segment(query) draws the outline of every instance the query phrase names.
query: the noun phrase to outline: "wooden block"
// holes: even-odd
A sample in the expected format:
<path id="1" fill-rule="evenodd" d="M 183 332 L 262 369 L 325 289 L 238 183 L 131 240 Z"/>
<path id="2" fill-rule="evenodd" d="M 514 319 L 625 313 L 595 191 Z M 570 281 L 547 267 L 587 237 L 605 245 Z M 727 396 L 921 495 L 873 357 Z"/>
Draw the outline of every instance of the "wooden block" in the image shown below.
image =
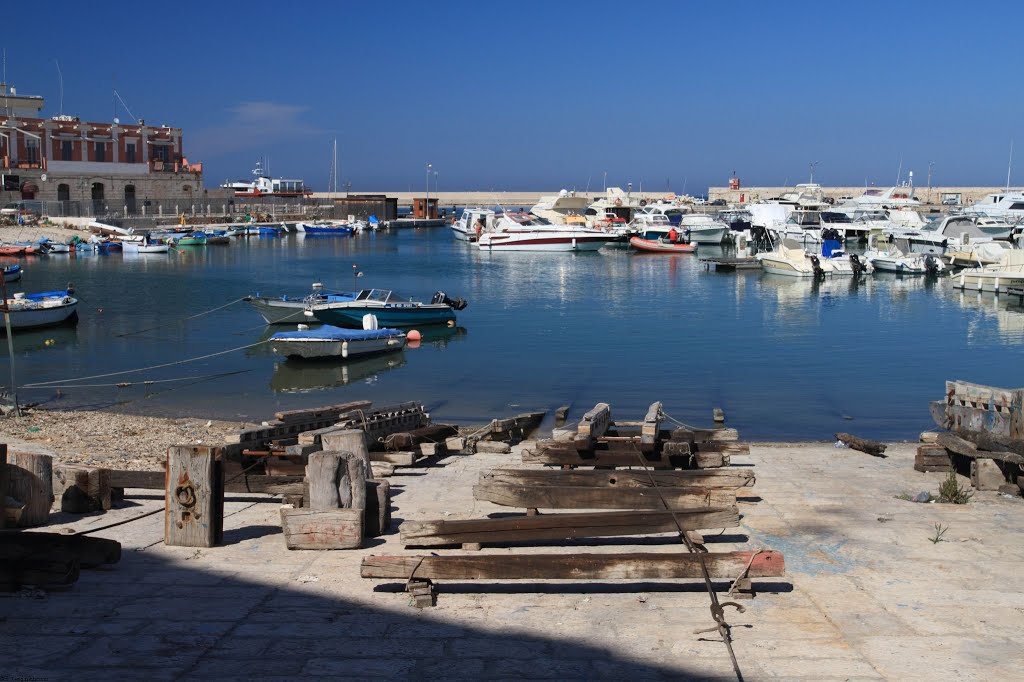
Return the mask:
<path id="1" fill-rule="evenodd" d="M 366 509 L 366 488 L 367 468 L 361 455 L 349 452 L 321 451 L 310 455 L 306 471 L 306 479 L 309 485 L 310 510 L 327 510 L 341 508 Z"/>
<path id="2" fill-rule="evenodd" d="M 578 450 L 588 450 L 593 448 L 595 440 L 604 435 L 611 423 L 611 415 L 610 406 L 606 403 L 599 403 L 586 413 L 578 424 L 574 444 Z"/>
<path id="3" fill-rule="evenodd" d="M 507 454 L 511 452 L 511 446 L 508 444 L 503 442 L 485 441 L 478 441 L 475 445 L 476 452 L 481 453 Z"/>
<path id="4" fill-rule="evenodd" d="M 59 533 L 33 532 L 3 534 L 0 538 L 0 563 L 21 561 L 26 559 L 56 561 L 66 561 L 73 560 L 82 568 L 89 568 L 117 563 L 121 557 L 121 544 L 114 540 L 92 537 L 85 535 L 67 535 Z"/>
<path id="5" fill-rule="evenodd" d="M 6 494 L 23 505 L 19 516 L 17 527 L 33 527 L 47 524 L 53 499 L 52 484 L 52 459 L 51 455 L 28 453 L 13 453 L 9 452 L 7 458 L 8 489 Z"/>
<path id="6" fill-rule="evenodd" d="M 919 439 L 921 443 L 932 444 L 937 443 L 938 432 L 932 431 L 925 431 L 920 434 Z"/>
<path id="7" fill-rule="evenodd" d="M 424 457 L 433 456 L 441 457 L 447 455 L 447 449 L 445 443 L 441 442 L 426 442 L 419 445 L 421 453 Z"/>
<path id="8" fill-rule="evenodd" d="M 414 429 L 389 434 L 381 441 L 384 449 L 388 450 L 409 449 L 416 449 L 421 443 L 434 442 L 442 442 L 449 437 L 458 436 L 458 427 L 451 425 L 436 424 L 424 426 Z"/>
<path id="9" fill-rule="evenodd" d="M 386 533 L 389 529 L 391 521 L 390 504 L 391 500 L 390 483 L 382 480 L 366 480 L 367 489 L 366 494 L 367 505 L 365 510 L 364 531 L 366 537 L 377 537 Z"/>
<path id="10" fill-rule="evenodd" d="M 971 476 L 971 484 L 975 489 L 983 491 L 996 491 L 1007 482 L 1005 477 L 1001 469 L 996 462 L 990 459 L 976 459 L 971 462 L 970 468 Z"/>
<path id="11" fill-rule="evenodd" d="M 222 467 L 218 457 L 220 448 L 200 446 L 172 446 L 168 451 L 165 502 L 165 533 L 164 542 L 168 545 L 194 547 L 212 547 L 223 541 L 223 504 L 224 496 Z"/>
<path id="12" fill-rule="evenodd" d="M 663 417 L 662 402 L 655 402 L 650 405 L 641 428 L 641 449 L 645 452 L 650 452 L 656 449 L 656 445 L 661 431 L 661 424 Z"/>
<path id="13" fill-rule="evenodd" d="M 78 514 L 109 510 L 111 506 L 110 472 L 106 469 L 81 465 L 64 464 L 54 467 L 53 480 L 54 508 L 67 513 Z"/>
<path id="14" fill-rule="evenodd" d="M 466 447 L 466 440 L 464 437 L 450 437 L 445 440 L 445 446 L 449 453 L 461 453 Z"/>
<path id="15" fill-rule="evenodd" d="M 736 527 L 740 523 L 736 506 L 729 508 L 685 509 L 672 511 L 623 511 L 549 514 L 530 516 L 458 520 L 406 521 L 400 526 L 401 540 L 404 545 L 421 546 L 438 546 L 471 543 L 547 542 L 557 540 L 678 532 L 679 526 L 685 529 Z"/>
<path id="16" fill-rule="evenodd" d="M 753 486 L 755 482 L 754 472 L 749 469 L 721 468 L 704 471 L 698 470 L 605 470 L 497 469 L 481 473 L 478 478 L 481 483 L 491 482 L 502 484 L 537 486 L 584 486 L 617 488 L 648 488 L 654 485 L 664 487 L 737 488 Z"/>
<path id="17" fill-rule="evenodd" d="M 392 464 L 375 462 L 372 466 L 371 473 L 371 478 L 377 480 L 390 477 L 395 474 L 395 466 Z"/>
<path id="18" fill-rule="evenodd" d="M 286 455 L 293 457 L 298 457 L 305 461 L 307 460 L 309 455 L 322 449 L 321 444 L 298 444 L 287 446 L 285 449 Z"/>
<path id="19" fill-rule="evenodd" d="M 363 460 L 367 471 L 370 467 L 371 461 L 365 432 L 360 429 L 345 429 L 326 433 L 321 436 L 321 445 L 325 451 L 351 452 Z"/>
<path id="20" fill-rule="evenodd" d="M 725 418 L 724 411 L 719 407 L 714 407 L 713 410 L 713 421 L 716 423 L 725 423 Z"/>
<path id="21" fill-rule="evenodd" d="M 570 409 L 570 405 L 565 405 L 558 407 L 555 411 L 555 419 L 557 424 L 561 424 L 565 422 L 567 418 L 568 413 Z"/>
<path id="22" fill-rule="evenodd" d="M 915 458 L 914 469 L 921 472 L 949 471 L 952 467 L 951 459 L 947 450 L 941 446 L 929 444 L 923 444 L 918 446 Z"/>
<path id="23" fill-rule="evenodd" d="M 296 509 L 284 507 L 279 511 L 287 549 L 312 549 L 316 550 L 339 549 L 353 549 L 361 547 L 364 534 L 364 509 L 342 509 L 324 510 Z"/>
<path id="24" fill-rule="evenodd" d="M 566 427 L 564 428 L 556 428 L 552 430 L 552 441 L 559 443 L 569 443 L 573 441 L 576 431 L 575 427 Z"/>
<path id="25" fill-rule="evenodd" d="M 7 459 L 7 444 L 0 444 L 0 529 L 6 528 L 7 523 L 6 501 L 9 491 L 9 477 Z"/>
<path id="26" fill-rule="evenodd" d="M 751 550 L 723 553 L 706 553 L 699 556 L 688 553 L 559 554 L 488 554 L 431 556 L 427 555 L 371 556 L 362 559 L 361 574 L 364 578 L 408 579 L 414 570 L 417 578 L 428 579 L 474 580 L 479 579 L 520 580 L 554 579 L 569 580 L 598 580 L 621 579 L 636 580 L 702 578 L 702 559 L 713 579 L 733 579 L 749 566 L 748 576 L 755 578 L 784 576 L 784 559 L 780 552 L 764 551 L 753 556 Z"/>
<path id="27" fill-rule="evenodd" d="M 691 488 L 614 488 L 507 485 L 486 482 L 477 484 L 473 490 L 475 499 L 510 507 L 552 509 L 612 509 L 635 510 L 664 510 L 667 504 L 669 509 L 683 509 L 707 507 L 728 507 L 736 505 L 736 493 L 731 490 Z"/>
<path id="28" fill-rule="evenodd" d="M 420 457 L 419 453 L 411 452 L 379 452 L 375 451 L 370 453 L 370 458 L 373 463 L 386 463 L 398 467 L 409 467 L 414 466 L 416 462 Z"/>
<path id="29" fill-rule="evenodd" d="M 729 456 L 718 452 L 699 452 L 694 454 L 694 466 L 699 469 L 704 469 L 728 466 L 730 462 Z"/>

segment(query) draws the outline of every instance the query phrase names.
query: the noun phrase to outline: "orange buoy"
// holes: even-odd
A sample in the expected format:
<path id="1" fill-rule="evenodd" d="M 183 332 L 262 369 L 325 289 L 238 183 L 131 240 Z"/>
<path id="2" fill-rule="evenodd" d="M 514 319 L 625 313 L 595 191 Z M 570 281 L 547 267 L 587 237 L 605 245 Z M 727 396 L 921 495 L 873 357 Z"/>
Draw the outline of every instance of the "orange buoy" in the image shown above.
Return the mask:
<path id="1" fill-rule="evenodd" d="M 416 342 L 420 341 L 422 337 L 420 332 L 416 330 L 411 330 L 406 334 L 407 341 L 412 342 Z"/>

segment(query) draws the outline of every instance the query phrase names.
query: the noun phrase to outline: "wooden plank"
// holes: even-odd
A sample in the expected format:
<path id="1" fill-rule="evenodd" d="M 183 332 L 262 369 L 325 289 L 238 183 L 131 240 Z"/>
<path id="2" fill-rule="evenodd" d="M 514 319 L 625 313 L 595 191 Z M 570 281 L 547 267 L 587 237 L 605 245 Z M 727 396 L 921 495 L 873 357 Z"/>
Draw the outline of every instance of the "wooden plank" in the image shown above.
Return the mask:
<path id="1" fill-rule="evenodd" d="M 43 454 L 16 452 L 9 452 L 7 469 L 9 480 L 7 495 L 24 504 L 17 522 L 17 527 L 33 527 L 47 524 L 53 500 L 52 481 L 52 456 Z"/>
<path id="2" fill-rule="evenodd" d="M 233 476 L 223 484 L 226 493 L 263 493 L 275 495 L 285 495 L 302 494 L 304 475 L 248 475 Z M 109 470 L 111 488 L 165 489 L 166 473 L 159 471 L 135 471 Z"/>
<path id="3" fill-rule="evenodd" d="M 954 454 L 972 458 L 993 459 L 1016 464 L 1024 464 L 1024 456 L 1013 452 L 980 450 L 972 443 L 952 433 L 940 433 L 937 438 L 937 444 L 941 445 Z"/>
<path id="4" fill-rule="evenodd" d="M 386 452 L 374 451 L 369 453 L 370 458 L 372 463 L 387 463 L 395 466 L 410 467 L 415 465 L 416 461 L 422 457 L 421 453 L 415 452 Z"/>
<path id="5" fill-rule="evenodd" d="M 114 540 L 92 537 L 84 535 L 66 535 L 57 533 L 37 532 L 15 532 L 0 534 L 0 563 L 11 561 L 21 561 L 27 559 L 57 561 L 74 560 L 82 569 L 117 563 L 121 558 L 121 544 Z"/>
<path id="6" fill-rule="evenodd" d="M 7 444 L 0 444 L 0 529 L 7 527 L 7 511 L 6 502 L 9 492 L 9 473 L 7 461 Z M 10 525 L 14 525 L 13 521 Z"/>
<path id="7" fill-rule="evenodd" d="M 834 434 L 835 438 L 845 444 L 850 448 L 861 451 L 876 457 L 885 457 L 886 445 L 874 440 L 866 439 L 840 432 Z"/>
<path id="8" fill-rule="evenodd" d="M 666 433 L 663 431 L 662 438 L 665 440 L 688 440 L 686 434 L 691 434 L 691 442 L 695 442 L 699 443 L 712 441 L 719 442 L 726 442 L 737 441 L 739 438 L 738 430 L 734 428 L 719 428 L 707 429 L 697 428 L 693 429 L 685 428 L 678 428 Z"/>
<path id="9" fill-rule="evenodd" d="M 364 536 L 369 537 L 377 537 L 388 532 L 391 521 L 390 503 L 391 499 L 390 483 L 382 480 L 366 480 L 366 507 L 364 517 Z"/>
<path id="10" fill-rule="evenodd" d="M 428 546 L 453 545 L 467 543 L 493 543 L 526 542 L 678 532 L 679 525 L 685 530 L 735 527 L 740 523 L 737 508 L 666 511 L 641 511 L 550 514 L 493 519 L 406 521 L 399 528 L 403 545 Z"/>
<path id="11" fill-rule="evenodd" d="M 688 466 L 689 456 L 664 458 L 656 453 L 644 454 L 636 451 L 620 450 L 578 451 L 572 443 L 553 443 L 548 445 L 541 445 L 536 450 L 526 449 L 522 451 L 522 462 L 530 464 L 610 467 L 637 467 L 642 466 L 660 469 L 680 468 Z"/>
<path id="12" fill-rule="evenodd" d="M 747 469 L 730 468 L 705 471 L 697 470 L 662 470 L 656 471 L 634 470 L 599 470 L 499 469 L 480 473 L 479 482 L 491 481 L 502 484 L 542 486 L 584 486 L 618 488 L 646 488 L 651 486 L 652 479 L 657 486 L 667 487 L 737 488 L 753 486 L 755 482 L 754 471 Z"/>
<path id="13" fill-rule="evenodd" d="M 223 541 L 223 470 L 219 459 L 219 448 L 200 446 L 171 446 L 168 451 L 165 502 L 165 525 L 164 542 L 168 545 L 194 547 L 212 547 Z"/>
<path id="14" fill-rule="evenodd" d="M 415 429 L 390 434 L 383 439 L 382 444 L 385 450 L 415 450 L 421 443 L 430 442 L 442 442 L 448 438 L 458 435 L 458 426 L 442 424 L 434 424 Z"/>
<path id="15" fill-rule="evenodd" d="M 362 560 L 361 575 L 365 578 L 407 579 L 415 573 L 415 577 L 425 579 L 475 580 L 480 579 L 515 580 L 597 580 L 620 579 L 636 580 L 702 578 L 702 559 L 713 579 L 734 579 L 749 566 L 748 576 L 753 578 L 780 577 L 784 575 L 784 560 L 781 552 L 763 551 L 752 557 L 752 551 L 739 552 L 694 554 L 683 553 L 561 554 L 509 554 L 369 556 Z"/>
<path id="16" fill-rule="evenodd" d="M 641 428 L 641 450 L 645 452 L 651 452 L 655 450 L 661 430 L 661 423 L 664 417 L 661 402 L 655 402 L 650 405 Z"/>
<path id="17" fill-rule="evenodd" d="M 60 464 L 53 468 L 53 484 L 54 508 L 66 513 L 80 514 L 111 509 L 111 488 L 109 470 L 92 466 L 68 464 Z"/>
<path id="18" fill-rule="evenodd" d="M 606 403 L 599 403 L 585 414 L 578 425 L 574 443 L 577 449 L 586 450 L 593 448 L 595 439 L 604 435 L 611 423 L 611 415 L 610 406 Z"/>
<path id="19" fill-rule="evenodd" d="M 352 549 L 361 547 L 364 534 L 364 509 L 340 509 L 324 510 L 298 509 L 283 507 L 280 511 L 282 524 L 287 548 L 292 550 L 301 549 L 321 550 L 334 549 Z"/>
<path id="20" fill-rule="evenodd" d="M 350 412 L 358 410 L 366 411 L 373 403 L 364 400 L 314 408 L 283 411 L 275 413 L 275 419 L 285 423 L 317 421 L 332 418 L 336 419 Z"/>
<path id="21" fill-rule="evenodd" d="M 634 510 L 665 510 L 666 503 L 670 509 L 682 509 L 708 507 L 727 507 L 736 505 L 736 493 L 732 490 L 692 488 L 660 488 L 656 491 L 650 488 L 603 488 L 576 486 L 531 486 L 485 482 L 474 485 L 473 492 L 476 500 L 512 507 L 546 509 L 611 509 Z"/>

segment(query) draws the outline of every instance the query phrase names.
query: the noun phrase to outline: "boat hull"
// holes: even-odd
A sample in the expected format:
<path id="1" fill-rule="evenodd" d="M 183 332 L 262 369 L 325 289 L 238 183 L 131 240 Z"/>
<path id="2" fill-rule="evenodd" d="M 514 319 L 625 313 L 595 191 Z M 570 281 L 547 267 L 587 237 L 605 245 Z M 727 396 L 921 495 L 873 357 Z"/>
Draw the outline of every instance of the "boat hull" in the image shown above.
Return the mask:
<path id="1" fill-rule="evenodd" d="M 532 233 L 516 233 L 502 232 L 483 234 L 478 241 L 479 249 L 487 251 L 517 251 L 552 252 L 597 251 L 612 238 L 608 235 L 587 233 L 583 234 L 561 233 L 544 234 Z"/>
<path id="2" fill-rule="evenodd" d="M 371 314 L 377 317 L 378 324 L 383 327 L 410 327 L 418 325 L 445 324 L 456 319 L 454 311 L 448 305 L 428 304 L 403 306 L 392 304 L 381 306 L 369 306 L 360 302 L 356 304 L 338 304 L 312 307 L 312 311 L 317 320 L 325 324 L 349 328 L 362 328 L 364 315 Z"/>
<path id="3" fill-rule="evenodd" d="M 405 343 L 404 334 L 397 334 L 387 338 L 375 339 L 343 340 L 319 339 L 315 338 L 315 332 L 311 332 L 309 339 L 281 339 L 271 338 L 271 346 L 274 352 L 289 358 L 299 359 L 348 358 L 401 350 Z"/>
<path id="4" fill-rule="evenodd" d="M 633 237 L 629 239 L 629 245 L 640 251 L 650 253 L 695 253 L 698 247 L 694 244 L 678 244 L 666 243 L 655 240 L 649 240 L 638 237 Z"/>
<path id="5" fill-rule="evenodd" d="M 470 242 L 477 242 L 477 235 L 474 233 L 467 232 L 457 225 L 453 225 L 451 229 L 454 238 L 459 241 Z"/>
<path id="6" fill-rule="evenodd" d="M 12 310 L 10 314 L 11 327 L 13 331 L 77 323 L 77 300 L 72 298 L 72 302 L 64 305 L 44 308 L 37 308 L 22 310 Z"/>
<path id="7" fill-rule="evenodd" d="M 728 227 L 705 229 L 695 229 L 682 226 L 684 234 L 688 234 L 688 237 L 691 243 L 700 244 L 707 244 L 718 245 L 722 243 L 729 231 Z"/>
<path id="8" fill-rule="evenodd" d="M 12 266 L 4 267 L 4 282 L 16 282 L 22 278 L 23 271 L 19 265 Z"/>
<path id="9" fill-rule="evenodd" d="M 1024 288 L 1024 273 L 1016 272 L 1011 273 L 1005 272 L 972 272 L 968 270 L 964 270 L 953 277 L 953 286 L 958 289 L 995 293 L 1007 293 L 1007 289 L 1017 289 Z"/>

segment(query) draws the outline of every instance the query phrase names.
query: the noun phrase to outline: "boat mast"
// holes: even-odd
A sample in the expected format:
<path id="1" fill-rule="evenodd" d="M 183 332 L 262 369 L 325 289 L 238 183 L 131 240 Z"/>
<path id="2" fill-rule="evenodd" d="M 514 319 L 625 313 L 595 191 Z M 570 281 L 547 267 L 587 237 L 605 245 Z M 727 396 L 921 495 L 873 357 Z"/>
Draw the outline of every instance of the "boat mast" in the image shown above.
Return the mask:
<path id="1" fill-rule="evenodd" d="M 1006 186 L 1006 191 L 1009 192 L 1012 163 L 1013 145 L 1013 141 L 1011 138 L 1010 145 L 1010 149 L 1008 166 Z"/>

